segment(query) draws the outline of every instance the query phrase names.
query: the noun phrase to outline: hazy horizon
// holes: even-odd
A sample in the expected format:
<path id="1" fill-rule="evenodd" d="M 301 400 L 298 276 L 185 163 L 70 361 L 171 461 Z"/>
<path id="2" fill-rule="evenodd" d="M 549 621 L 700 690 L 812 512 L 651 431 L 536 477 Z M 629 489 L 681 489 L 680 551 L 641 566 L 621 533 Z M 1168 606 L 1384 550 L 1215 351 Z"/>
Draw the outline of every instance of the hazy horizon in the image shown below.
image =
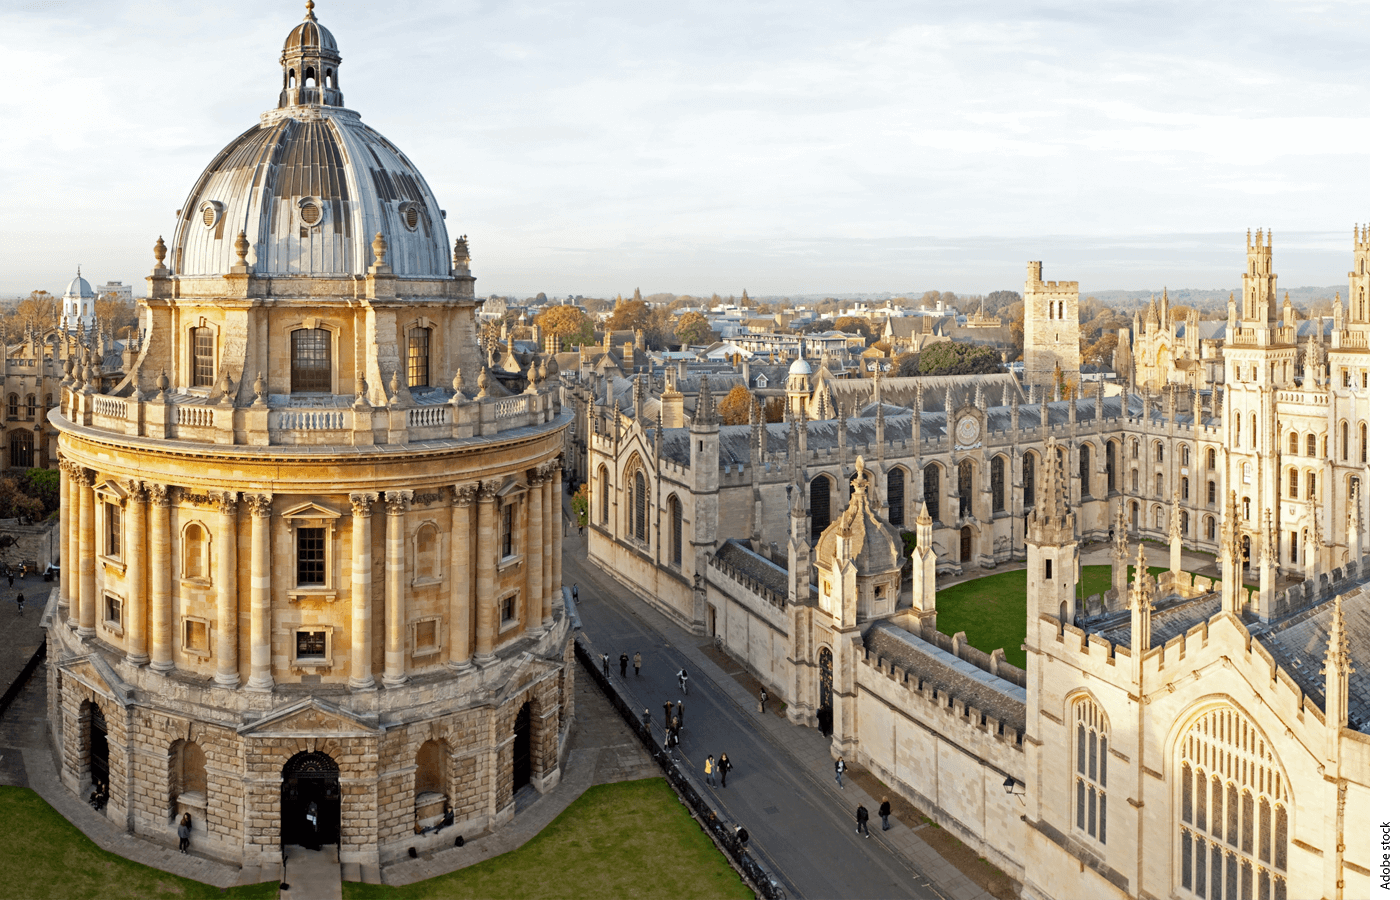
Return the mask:
<path id="1" fill-rule="evenodd" d="M 1363 2 L 1278 3 L 1268 9 L 1205 2 L 940 4 L 713 3 L 652 8 L 613 2 L 516 4 L 426 1 L 388 15 L 364 0 L 324 0 L 315 11 L 340 44 L 345 102 L 412 158 L 447 211 L 450 234 L 469 234 L 480 294 L 737 293 L 769 295 L 901 291 L 914 284 L 964 294 L 1023 288 L 1026 260 L 1042 260 L 1048 278 L 1079 281 L 1084 292 L 1237 285 L 1246 228 L 1273 228 L 1279 278 L 1295 284 L 1338 284 L 1350 269 L 1350 227 L 1369 218 L 1369 6 Z M 305 13 L 300 2 L 255 0 L 238 8 L 235 28 L 226 7 L 120 0 L 96 8 L 58 1 L 0 11 L 4 110 L 0 295 L 63 290 L 79 263 L 90 281 L 143 285 L 156 235 L 171 236 L 173 215 L 208 161 L 277 101 L 281 41 Z"/>

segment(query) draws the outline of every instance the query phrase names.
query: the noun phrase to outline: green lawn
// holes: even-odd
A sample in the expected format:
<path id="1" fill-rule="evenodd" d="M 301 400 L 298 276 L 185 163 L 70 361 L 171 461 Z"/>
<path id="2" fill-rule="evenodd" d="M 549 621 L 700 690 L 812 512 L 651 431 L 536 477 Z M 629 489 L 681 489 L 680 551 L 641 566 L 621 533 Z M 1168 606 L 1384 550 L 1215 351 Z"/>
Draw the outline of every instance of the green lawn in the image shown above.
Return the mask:
<path id="1" fill-rule="evenodd" d="M 399 888 L 348 882 L 343 884 L 344 899 L 381 898 L 519 898 L 539 900 L 550 898 L 597 898 L 601 900 L 653 897 L 680 898 L 754 898 L 752 893 L 662 778 L 593 786 L 528 843 L 514 851 L 449 874 Z"/>
<path id="2" fill-rule="evenodd" d="M 1007 661 L 1013 665 L 1025 669 L 1027 654 L 1020 648 L 1025 638 L 1026 616 L 1026 571 L 1016 570 L 960 583 L 937 590 L 938 631 L 949 635 L 964 631 L 971 646 L 989 653 L 998 648 L 1004 649 Z M 1085 598 L 1111 589 L 1111 566 L 1099 565 L 1082 567 L 1080 595 Z M 1148 567 L 1153 576 L 1167 570 L 1163 567 Z"/>
<path id="3" fill-rule="evenodd" d="M 0 894 L 9 900 L 100 898 L 104 900 L 163 898 L 276 898 L 279 892 L 277 882 L 223 889 L 152 869 L 101 849 L 30 789 L 0 785 L 0 829 Z M 171 843 L 176 842 L 172 828 Z"/>

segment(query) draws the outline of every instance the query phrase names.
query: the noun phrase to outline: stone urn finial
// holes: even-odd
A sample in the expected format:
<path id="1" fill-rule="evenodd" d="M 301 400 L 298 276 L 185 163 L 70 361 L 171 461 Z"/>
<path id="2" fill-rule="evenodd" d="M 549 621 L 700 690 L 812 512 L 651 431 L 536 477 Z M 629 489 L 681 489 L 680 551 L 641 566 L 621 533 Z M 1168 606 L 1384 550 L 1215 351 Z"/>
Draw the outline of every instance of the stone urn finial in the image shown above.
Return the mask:
<path id="1" fill-rule="evenodd" d="M 455 406 L 463 405 L 467 399 L 465 395 L 464 390 L 466 383 L 460 367 L 456 372 L 452 382 L 454 393 L 449 402 Z"/>
<path id="2" fill-rule="evenodd" d="M 264 408 L 266 405 L 266 383 L 263 376 L 263 372 L 259 371 L 255 379 L 253 387 L 255 396 L 253 406 L 257 408 Z"/>
<path id="3" fill-rule="evenodd" d="M 157 267 L 164 268 L 164 263 L 167 253 L 167 248 L 162 236 L 159 236 L 153 248 L 153 252 L 157 263 Z"/>
<path id="4" fill-rule="evenodd" d="M 133 399 L 139 402 L 144 400 L 141 382 L 141 373 L 138 367 L 132 373 L 132 377 Z"/>
<path id="5" fill-rule="evenodd" d="M 247 239 L 245 230 L 240 230 L 235 240 L 234 245 L 239 264 L 246 265 L 248 252 L 251 245 Z"/>
<path id="6" fill-rule="evenodd" d="M 479 371 L 477 381 L 478 389 L 477 399 L 485 399 L 489 397 L 487 369 L 483 366 Z"/>
<path id="7" fill-rule="evenodd" d="M 386 266 L 387 243 L 381 231 L 377 232 L 372 244 L 373 251 L 375 255 L 375 266 Z"/>
<path id="8" fill-rule="evenodd" d="M 166 370 L 162 369 L 160 374 L 157 379 L 156 383 L 157 389 L 163 395 L 169 388 L 169 380 Z"/>
<path id="9" fill-rule="evenodd" d="M 392 374 L 389 386 L 389 400 L 388 405 L 391 407 L 396 407 L 400 405 L 400 397 L 401 385 L 397 370 Z"/>
<path id="10" fill-rule="evenodd" d="M 234 397 L 235 387 L 230 374 L 226 372 L 221 384 L 222 396 L 219 404 L 226 406 L 231 406 L 234 401 Z"/>
<path id="11" fill-rule="evenodd" d="M 539 378 L 539 373 L 537 363 L 532 362 L 527 374 L 528 386 L 528 391 L 532 393 L 537 392 L 537 386 Z"/>

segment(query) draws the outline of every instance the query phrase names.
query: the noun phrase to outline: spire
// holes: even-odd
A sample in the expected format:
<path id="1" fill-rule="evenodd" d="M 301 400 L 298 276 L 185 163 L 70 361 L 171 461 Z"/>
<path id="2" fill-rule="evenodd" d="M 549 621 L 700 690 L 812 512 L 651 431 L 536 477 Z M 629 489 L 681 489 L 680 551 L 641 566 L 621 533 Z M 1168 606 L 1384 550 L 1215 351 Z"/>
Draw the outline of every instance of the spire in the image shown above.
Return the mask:
<path id="1" fill-rule="evenodd" d="M 1329 757 L 1335 760 L 1337 738 L 1341 730 L 1349 724 L 1349 675 L 1355 671 L 1352 661 L 1349 636 L 1343 617 L 1341 596 L 1333 600 L 1333 612 L 1324 667 L 1320 672 L 1325 678 L 1325 718 L 1331 732 L 1329 736 Z"/>
<path id="2" fill-rule="evenodd" d="M 1140 542 L 1137 556 L 1131 600 L 1131 628 L 1132 652 L 1137 658 L 1151 647 L 1151 604 L 1153 593 L 1146 563 L 1144 546 Z"/>
<path id="3" fill-rule="evenodd" d="M 699 392 L 694 420 L 694 425 L 713 425 L 713 402 L 708 381 L 708 374 L 701 374 Z"/>

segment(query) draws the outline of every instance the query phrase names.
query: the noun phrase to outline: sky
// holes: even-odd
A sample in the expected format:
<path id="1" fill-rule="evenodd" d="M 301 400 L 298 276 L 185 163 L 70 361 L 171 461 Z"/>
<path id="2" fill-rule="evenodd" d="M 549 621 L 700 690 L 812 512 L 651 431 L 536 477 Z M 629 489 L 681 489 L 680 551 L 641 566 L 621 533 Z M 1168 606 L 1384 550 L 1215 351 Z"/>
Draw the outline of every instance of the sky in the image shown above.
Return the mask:
<path id="1" fill-rule="evenodd" d="M 1023 287 L 1027 260 L 1043 260 L 1047 279 L 1080 281 L 1082 290 L 1238 287 L 1246 228 L 1272 228 L 1280 286 L 1345 284 L 1353 225 L 1370 219 L 1369 8 L 1365 2 L 927 2 L 492 2 L 378 3 L 325 0 L 315 10 L 340 45 L 344 101 L 412 158 L 448 213 L 449 232 L 469 234 L 479 294 L 736 293 L 759 295 L 941 290 L 968 294 Z M 213 155 L 277 103 L 281 41 L 305 14 L 299 2 L 18 2 L 0 7 L 0 199 L 0 296 L 64 289 L 78 263 L 91 283 L 122 279 L 142 293 L 156 235 L 170 236 L 176 209 Z"/>

